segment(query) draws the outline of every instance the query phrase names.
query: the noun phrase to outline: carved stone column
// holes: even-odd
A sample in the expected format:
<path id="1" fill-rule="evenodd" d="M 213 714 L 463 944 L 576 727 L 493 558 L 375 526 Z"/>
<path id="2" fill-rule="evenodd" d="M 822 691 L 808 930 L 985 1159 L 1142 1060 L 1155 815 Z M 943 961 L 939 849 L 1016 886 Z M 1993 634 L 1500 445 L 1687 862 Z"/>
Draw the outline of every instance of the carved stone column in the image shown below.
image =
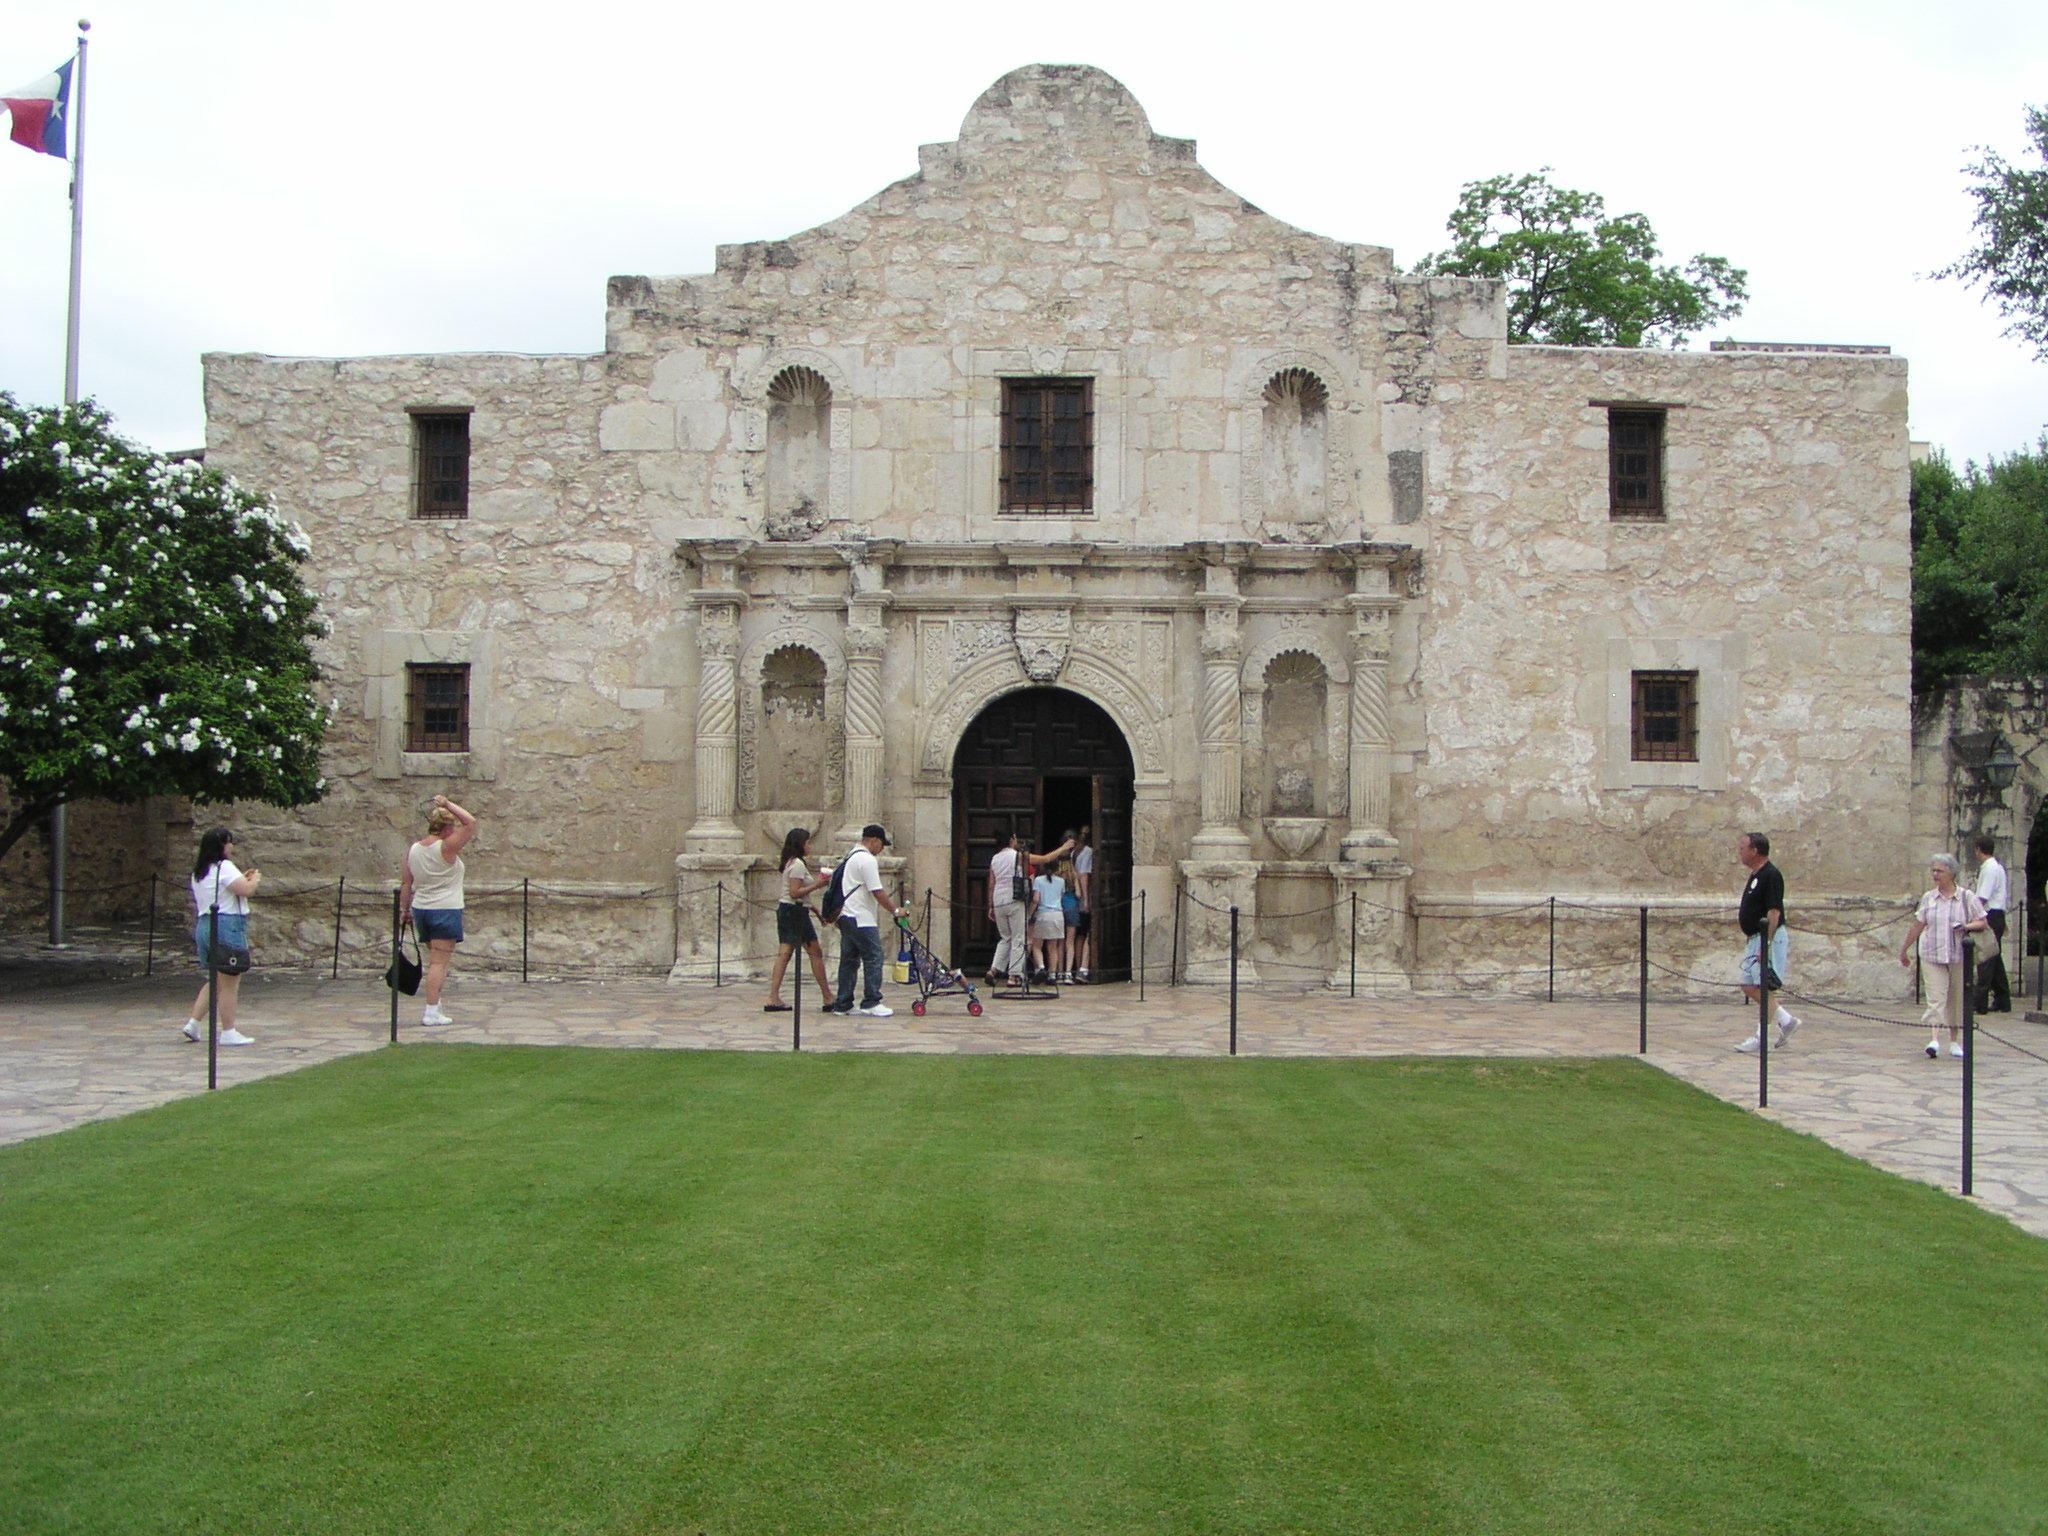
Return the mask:
<path id="1" fill-rule="evenodd" d="M 882 782 L 885 744 L 883 665 L 886 646 L 884 623 L 891 597 L 885 586 L 886 560 L 896 546 L 876 540 L 863 546 L 849 561 L 851 583 L 844 640 L 846 658 L 843 817 L 838 839 L 842 848 L 850 846 L 865 824 L 878 821 L 885 823 Z"/>
<path id="2" fill-rule="evenodd" d="M 1180 864 L 1185 887 L 1184 932 L 1184 977 L 1188 982 L 1227 984 L 1230 976 L 1230 907 L 1237 907 L 1239 915 L 1238 978 L 1241 986 L 1258 984 L 1260 976 L 1250 956 L 1256 922 L 1258 861 L 1248 860 L 1209 859 L 1197 857 Z"/>
<path id="3" fill-rule="evenodd" d="M 1387 682 L 1392 599 L 1353 595 L 1348 601 L 1353 609 L 1348 780 L 1350 826 L 1342 841 L 1344 860 L 1359 861 L 1382 857 L 1398 844 L 1390 830 L 1390 734 Z"/>
<path id="4" fill-rule="evenodd" d="M 1412 990 L 1409 972 L 1413 954 L 1408 940 L 1407 885 L 1414 868 L 1396 856 L 1354 860 L 1347 848 L 1345 861 L 1328 866 L 1335 881 L 1336 907 L 1333 912 L 1331 988 L 1349 991 L 1353 977 L 1354 918 L 1357 990 L 1360 996 L 1403 996 Z"/>
<path id="5" fill-rule="evenodd" d="M 1201 823 L 1192 847 L 1198 859 L 1243 859 L 1250 855 L 1251 841 L 1242 828 L 1242 730 L 1240 688 L 1242 645 L 1237 614 L 1243 600 L 1237 595 L 1234 569 L 1213 564 L 1205 571 L 1204 626 L 1200 647 L 1204 665 L 1204 684 L 1199 721 Z"/>
<path id="6" fill-rule="evenodd" d="M 697 638 L 699 670 L 695 742 L 695 819 L 686 836 L 686 848 L 691 852 L 736 853 L 743 843 L 735 818 L 738 756 L 738 706 L 739 593 L 705 593 L 700 596 Z"/>

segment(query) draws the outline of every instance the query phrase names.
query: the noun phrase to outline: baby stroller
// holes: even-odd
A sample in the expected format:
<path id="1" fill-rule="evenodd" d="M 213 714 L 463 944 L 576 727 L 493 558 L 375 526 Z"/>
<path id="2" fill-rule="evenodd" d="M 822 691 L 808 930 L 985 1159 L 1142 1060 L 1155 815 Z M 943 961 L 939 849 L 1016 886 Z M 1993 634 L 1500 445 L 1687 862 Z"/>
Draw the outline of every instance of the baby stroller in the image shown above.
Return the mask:
<path id="1" fill-rule="evenodd" d="M 911 1002 L 911 1012 L 918 1017 L 925 1015 L 930 998 L 946 994 L 957 993 L 965 995 L 967 1011 L 970 1016 L 980 1017 L 984 1009 L 974 987 L 960 970 L 947 967 L 904 921 L 899 919 L 901 949 L 899 958 L 907 963 L 910 983 L 916 986 L 919 995 Z"/>

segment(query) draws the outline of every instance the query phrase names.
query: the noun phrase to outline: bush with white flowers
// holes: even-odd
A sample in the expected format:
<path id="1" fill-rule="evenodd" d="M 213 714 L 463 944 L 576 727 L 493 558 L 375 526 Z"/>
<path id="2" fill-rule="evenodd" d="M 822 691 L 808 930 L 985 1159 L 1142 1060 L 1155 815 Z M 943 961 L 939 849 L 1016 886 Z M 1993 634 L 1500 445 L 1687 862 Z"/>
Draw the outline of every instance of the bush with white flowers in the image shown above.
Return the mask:
<path id="1" fill-rule="evenodd" d="M 0 391 L 0 769 L 15 814 L 0 835 L 0 855 L 58 804 L 92 797 L 124 802 L 164 793 L 292 806 L 316 800 L 324 787 L 317 761 L 329 714 L 316 698 L 312 640 L 324 630 L 298 570 L 311 551 L 304 532 L 258 496 L 196 463 L 165 459 L 114 434 L 108 416 L 89 401 L 70 408 L 24 406 Z"/>

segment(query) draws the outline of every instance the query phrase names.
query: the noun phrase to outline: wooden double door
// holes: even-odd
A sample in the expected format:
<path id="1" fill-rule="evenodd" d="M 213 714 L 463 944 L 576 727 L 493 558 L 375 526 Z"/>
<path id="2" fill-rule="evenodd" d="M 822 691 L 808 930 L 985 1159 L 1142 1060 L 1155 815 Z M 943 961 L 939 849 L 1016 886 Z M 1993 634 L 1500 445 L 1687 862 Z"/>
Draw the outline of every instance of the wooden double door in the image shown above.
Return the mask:
<path id="1" fill-rule="evenodd" d="M 957 751 L 953 771 L 953 892 L 950 962 L 974 974 L 988 969 L 998 940 L 989 918 L 988 873 L 991 859 L 1013 834 L 1022 833 L 1031 850 L 1043 852 L 1061 843 L 1069 827 L 1093 827 L 1096 858 L 1093 880 L 1097 978 L 1126 979 L 1131 965 L 1131 831 L 1134 778 L 1131 755 L 1120 731 L 1108 714 L 1086 698 L 1057 688 L 1034 688 L 1006 696 L 988 707 L 969 727 Z"/>

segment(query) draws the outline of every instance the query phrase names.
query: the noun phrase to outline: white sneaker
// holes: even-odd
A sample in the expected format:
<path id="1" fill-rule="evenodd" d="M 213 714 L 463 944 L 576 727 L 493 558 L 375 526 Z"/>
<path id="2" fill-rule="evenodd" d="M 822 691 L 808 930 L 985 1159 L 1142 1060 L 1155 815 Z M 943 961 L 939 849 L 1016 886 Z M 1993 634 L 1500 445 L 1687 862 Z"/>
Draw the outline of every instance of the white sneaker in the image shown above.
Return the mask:
<path id="1" fill-rule="evenodd" d="M 1938 1038 L 1929 1041 L 1925 1048 L 1925 1055 L 1931 1059 L 1939 1057 L 1940 1049 Z"/>
<path id="2" fill-rule="evenodd" d="M 452 1024 L 453 1020 L 437 1005 L 431 1005 L 423 1011 L 421 1022 L 423 1026 L 435 1026 Z"/>
<path id="3" fill-rule="evenodd" d="M 855 1010 L 861 1014 L 866 1016 L 880 1018 L 893 1016 L 894 1010 L 885 1004 L 879 1003 L 871 1008 L 865 1007 Z"/>
<path id="4" fill-rule="evenodd" d="M 205 1028 L 198 1020 L 188 1019 L 181 1029 L 182 1035 L 188 1040 L 196 1043 L 204 1038 Z"/>
<path id="5" fill-rule="evenodd" d="M 239 1046 L 252 1045 L 256 1042 L 237 1028 L 231 1027 L 220 1032 L 218 1039 L 220 1044 L 224 1046 Z"/>
<path id="6" fill-rule="evenodd" d="M 1966 1053 L 1964 1048 L 1960 1042 L 1951 1043 L 1949 1055 L 1953 1058 L 1960 1059 L 1965 1057 Z"/>
<path id="7" fill-rule="evenodd" d="M 1800 1026 L 1802 1021 L 1797 1017 L 1788 1014 L 1778 1022 L 1775 1048 L 1783 1048 L 1792 1035 Z"/>
<path id="8" fill-rule="evenodd" d="M 1759 1036 L 1753 1034 L 1735 1048 L 1741 1052 L 1751 1054 L 1758 1053 L 1760 1046 Z"/>

